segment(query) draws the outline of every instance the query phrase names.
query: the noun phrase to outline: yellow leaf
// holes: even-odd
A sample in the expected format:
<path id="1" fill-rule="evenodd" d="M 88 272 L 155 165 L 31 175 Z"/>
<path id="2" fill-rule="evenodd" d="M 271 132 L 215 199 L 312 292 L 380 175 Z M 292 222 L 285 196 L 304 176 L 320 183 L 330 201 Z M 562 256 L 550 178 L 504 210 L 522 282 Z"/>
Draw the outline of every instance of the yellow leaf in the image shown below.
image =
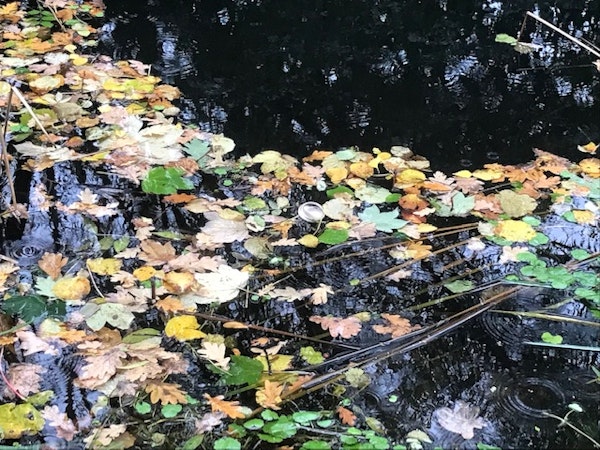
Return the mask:
<path id="1" fill-rule="evenodd" d="M 532 226 L 522 221 L 516 220 L 506 220 L 499 223 L 494 230 L 494 234 L 505 239 L 512 241 L 521 242 L 528 241 L 534 237 L 535 237 L 536 233 Z"/>
<path id="2" fill-rule="evenodd" d="M 504 178 L 504 174 L 502 172 L 490 170 L 491 169 L 479 169 L 474 171 L 472 175 L 476 178 L 481 179 L 479 180 L 487 181 L 503 179 Z"/>
<path id="3" fill-rule="evenodd" d="M 589 142 L 589 143 L 583 146 L 577 146 L 577 149 L 582 152 L 593 154 L 596 153 L 597 149 L 598 149 L 599 145 L 594 143 L 595 142 Z"/>
<path id="4" fill-rule="evenodd" d="M 153 277 L 156 273 L 158 271 L 151 266 L 143 266 L 139 268 L 138 268 L 133 271 L 133 276 L 140 281 L 146 281 Z"/>
<path id="5" fill-rule="evenodd" d="M 463 170 L 456 172 L 453 174 L 455 177 L 462 178 L 471 178 L 472 176 L 473 175 L 471 171 L 467 170 Z"/>
<path id="6" fill-rule="evenodd" d="M 326 170 L 326 174 L 330 179 L 333 184 L 337 184 L 346 179 L 348 175 L 348 171 L 345 167 L 341 166 L 339 167 L 332 167 Z"/>
<path id="7" fill-rule="evenodd" d="M 39 77 L 29 82 L 29 86 L 33 91 L 39 94 L 43 94 L 60 87 L 64 84 L 64 77 L 59 74 L 51 76 L 48 75 Z"/>
<path id="8" fill-rule="evenodd" d="M 270 366 L 271 371 L 283 371 L 289 369 L 291 366 L 291 362 L 295 356 L 289 355 L 283 355 L 277 354 L 275 355 L 269 355 L 269 361 L 267 364 L 266 356 L 262 355 L 256 357 L 255 359 L 259 361 L 263 364 L 264 371 L 268 371 Z"/>
<path id="9" fill-rule="evenodd" d="M 414 169 L 405 169 L 396 176 L 395 182 L 402 185 L 407 184 L 415 184 L 423 181 L 426 179 L 426 175 L 421 171 Z"/>
<path id="10" fill-rule="evenodd" d="M 417 225 L 417 230 L 421 233 L 426 233 L 434 231 L 438 228 L 437 227 L 433 225 L 425 223 L 422 223 Z"/>
<path id="11" fill-rule="evenodd" d="M 310 248 L 315 248 L 319 245 L 319 241 L 317 237 L 316 236 L 311 234 L 307 234 L 302 237 L 302 238 L 298 239 L 298 243 L 299 243 L 304 246 Z"/>
<path id="12" fill-rule="evenodd" d="M 185 341 L 199 339 L 206 336 L 206 334 L 199 330 L 200 326 L 195 316 L 189 315 L 184 315 L 180 316 L 177 316 L 169 320 L 165 327 L 165 332 L 167 336 L 176 338 L 181 341 Z"/>
<path id="13" fill-rule="evenodd" d="M 86 57 L 76 54 L 72 54 L 69 56 L 74 66 L 81 66 L 87 64 L 88 60 Z"/>
<path id="14" fill-rule="evenodd" d="M 345 229 L 349 229 L 351 226 L 351 224 L 345 221 L 333 221 L 335 222 L 331 222 L 327 223 L 326 228 L 338 230 Z"/>
<path id="15" fill-rule="evenodd" d="M 64 300 L 80 300 L 90 293 L 91 287 L 88 279 L 80 276 L 73 277 L 64 277 L 57 280 L 51 289 L 57 298 Z"/>
<path id="16" fill-rule="evenodd" d="M 351 164 L 350 167 L 350 172 L 355 175 L 361 178 L 366 179 L 370 177 L 374 174 L 374 168 L 370 166 L 367 162 L 363 161 L 359 161 Z"/>
<path id="17" fill-rule="evenodd" d="M 579 167 L 583 172 L 591 177 L 596 178 L 600 177 L 600 159 L 596 158 L 588 158 L 579 162 Z"/>
<path id="18" fill-rule="evenodd" d="M 379 152 L 375 158 L 368 162 L 369 166 L 374 167 L 372 168 L 377 168 L 380 163 L 386 160 L 391 158 L 392 156 L 390 153 L 386 152 Z"/>
<path id="19" fill-rule="evenodd" d="M 166 274 L 163 279 L 163 284 L 165 288 L 169 293 L 180 294 L 190 290 L 193 286 L 197 284 L 193 274 L 189 272 L 181 272 L 173 271 Z"/>
<path id="20" fill-rule="evenodd" d="M 573 210 L 572 212 L 575 219 L 577 223 L 582 224 L 587 224 L 594 225 L 596 222 L 596 218 L 595 214 L 591 211 L 587 210 Z"/>
<path id="21" fill-rule="evenodd" d="M 86 263 L 89 270 L 99 275 L 112 275 L 119 271 L 122 265 L 122 261 L 118 259 L 114 258 L 97 258 L 95 259 L 88 259 Z"/>

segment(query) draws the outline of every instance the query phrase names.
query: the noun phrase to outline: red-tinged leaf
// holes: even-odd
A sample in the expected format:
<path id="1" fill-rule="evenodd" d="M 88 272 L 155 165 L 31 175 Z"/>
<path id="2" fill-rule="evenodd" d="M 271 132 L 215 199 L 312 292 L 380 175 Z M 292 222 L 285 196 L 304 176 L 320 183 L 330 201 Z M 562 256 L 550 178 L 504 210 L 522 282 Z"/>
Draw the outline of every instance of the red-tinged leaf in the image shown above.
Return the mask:
<path id="1" fill-rule="evenodd" d="M 356 422 L 357 418 L 355 414 L 350 410 L 342 406 L 338 406 L 336 410 L 340 419 L 343 424 L 350 426 L 354 426 Z"/>
<path id="2" fill-rule="evenodd" d="M 320 324 L 324 330 L 328 330 L 331 336 L 335 338 L 336 337 L 349 338 L 357 335 L 361 329 L 361 323 L 359 319 L 355 317 L 341 318 L 330 316 L 311 316 L 308 320 Z"/>

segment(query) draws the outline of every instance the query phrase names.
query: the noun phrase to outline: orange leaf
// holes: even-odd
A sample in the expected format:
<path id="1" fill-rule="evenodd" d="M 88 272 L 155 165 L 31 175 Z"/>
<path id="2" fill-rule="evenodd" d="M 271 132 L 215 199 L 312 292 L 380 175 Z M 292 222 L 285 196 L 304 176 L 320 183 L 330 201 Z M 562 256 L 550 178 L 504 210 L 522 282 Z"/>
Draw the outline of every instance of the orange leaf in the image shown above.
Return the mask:
<path id="1" fill-rule="evenodd" d="M 165 298 L 157 301 L 155 307 L 166 313 L 175 313 L 181 311 L 185 311 L 186 307 L 183 304 L 180 299 L 174 296 L 169 296 Z"/>
<path id="2" fill-rule="evenodd" d="M 151 403 L 155 404 L 160 401 L 163 405 L 168 404 L 186 404 L 187 402 L 184 391 L 180 390 L 180 385 L 179 384 L 156 381 L 151 381 L 145 386 L 145 391 L 150 394 Z"/>
<path id="3" fill-rule="evenodd" d="M 339 336 L 346 339 L 356 335 L 361 331 L 361 324 L 359 319 L 355 317 L 341 318 L 330 316 L 311 316 L 308 320 L 320 324 L 324 330 L 328 330 L 332 337 L 337 337 Z"/>
<path id="4" fill-rule="evenodd" d="M 242 406 L 240 406 L 238 401 L 225 401 L 223 395 L 212 397 L 208 394 L 205 393 L 204 396 L 210 404 L 212 412 L 221 412 L 225 414 L 232 419 L 243 418 L 246 416 L 242 411 Z"/>
<path id="5" fill-rule="evenodd" d="M 224 329 L 225 328 L 234 329 L 248 329 L 248 326 L 245 324 L 240 322 L 234 321 L 230 321 L 223 324 Z"/>
<path id="6" fill-rule="evenodd" d="M 410 242 L 406 247 L 406 252 L 408 257 L 414 259 L 421 259 L 426 257 L 430 255 L 432 246 L 423 244 L 422 240 L 415 242 Z"/>
<path id="7" fill-rule="evenodd" d="M 265 380 L 263 389 L 257 390 L 255 395 L 257 403 L 263 407 L 268 408 L 275 410 L 279 410 L 281 408 L 278 406 L 282 401 L 281 394 L 283 391 L 284 387 L 282 384 Z"/>
<path id="8" fill-rule="evenodd" d="M 336 410 L 342 423 L 347 425 L 350 426 L 354 426 L 356 422 L 357 418 L 355 414 L 350 410 L 342 406 L 338 406 Z"/>
<path id="9" fill-rule="evenodd" d="M 38 266 L 55 281 L 61 274 L 61 268 L 68 262 L 68 258 L 64 257 L 61 253 L 50 253 L 46 252 L 38 262 Z"/>
<path id="10" fill-rule="evenodd" d="M 394 314 L 382 313 L 381 317 L 389 323 L 386 325 L 374 325 L 373 328 L 374 331 L 381 334 L 386 334 L 390 333 L 393 338 L 399 337 L 409 333 L 414 330 L 421 328 L 419 325 L 412 326 L 409 320 Z"/>

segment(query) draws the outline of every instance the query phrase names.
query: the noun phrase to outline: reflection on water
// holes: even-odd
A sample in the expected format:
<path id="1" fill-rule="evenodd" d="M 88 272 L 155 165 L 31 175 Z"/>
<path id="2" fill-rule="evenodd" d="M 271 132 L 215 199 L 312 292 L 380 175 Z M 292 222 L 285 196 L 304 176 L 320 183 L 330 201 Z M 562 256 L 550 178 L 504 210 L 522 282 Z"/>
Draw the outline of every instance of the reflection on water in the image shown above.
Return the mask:
<path id="1" fill-rule="evenodd" d="M 357 144 L 364 147 L 404 144 L 433 160 L 435 166 L 455 168 L 459 160 L 469 165 L 490 161 L 485 155 L 495 151 L 505 163 L 529 160 L 532 146 L 574 157 L 577 144 L 600 139 L 598 94 L 600 78 L 589 53 L 529 17 L 521 35 L 524 41 L 536 44 L 540 50 L 521 55 L 506 45 L 493 42 L 498 32 L 516 36 L 528 8 L 578 38 L 598 43 L 600 2 L 593 0 L 579 2 L 575 7 L 568 1 L 534 3 L 522 0 L 510 2 L 488 0 L 471 2 L 366 0 L 308 0 L 289 2 L 277 0 L 166 1 L 162 0 L 123 2 L 107 0 L 109 22 L 104 28 L 104 50 L 119 58 L 136 58 L 153 64 L 153 69 L 168 81 L 177 83 L 192 100 L 187 115 L 207 131 L 224 132 L 235 139 L 242 151 L 255 152 L 268 147 L 300 155 L 317 146 L 333 148 Z"/>

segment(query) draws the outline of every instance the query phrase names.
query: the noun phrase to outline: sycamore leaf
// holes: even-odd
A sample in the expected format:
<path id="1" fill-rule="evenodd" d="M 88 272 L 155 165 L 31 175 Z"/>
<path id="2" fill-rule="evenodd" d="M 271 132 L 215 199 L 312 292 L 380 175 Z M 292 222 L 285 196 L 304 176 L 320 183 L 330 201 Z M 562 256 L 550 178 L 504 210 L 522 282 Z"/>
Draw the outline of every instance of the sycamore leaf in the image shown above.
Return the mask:
<path id="1" fill-rule="evenodd" d="M 64 267 L 68 261 L 68 258 L 64 257 L 61 253 L 53 253 L 45 252 L 41 259 L 37 263 L 40 268 L 54 280 L 60 277 L 62 267 Z"/>
<path id="2" fill-rule="evenodd" d="M 265 408 L 268 408 L 274 410 L 278 410 L 280 409 L 279 405 L 282 401 L 281 395 L 285 386 L 276 382 L 272 382 L 268 380 L 265 380 L 264 387 L 256 391 L 255 397 L 258 404 Z"/>
<path id="3" fill-rule="evenodd" d="M 330 315 L 328 316 L 311 316 L 308 320 L 320 324 L 324 330 L 328 330 L 331 336 L 335 338 L 339 336 L 346 339 L 357 335 L 361 329 L 361 323 L 359 319 L 353 316 L 345 318 L 334 317 Z"/>
<path id="4" fill-rule="evenodd" d="M 88 279 L 80 276 L 73 277 L 66 277 L 60 278 L 53 284 L 52 291 L 55 296 L 60 299 L 65 300 L 77 301 L 82 299 L 90 293 L 91 287 L 90 283 Z"/>
<path id="5" fill-rule="evenodd" d="M 195 274 L 195 280 L 203 286 L 203 295 L 195 298 L 196 303 L 205 304 L 209 304 L 214 302 L 223 303 L 233 299 L 238 295 L 240 289 L 245 287 L 249 279 L 249 274 L 233 268 L 227 265 L 223 264 L 218 267 L 216 271 L 199 274 Z"/>
<path id="6" fill-rule="evenodd" d="M 225 357 L 226 347 L 224 343 L 209 342 L 205 340 L 202 343 L 202 348 L 196 351 L 198 354 L 204 358 L 209 360 L 211 363 L 225 371 L 229 371 L 229 363 L 230 359 L 229 357 Z"/>
<path id="7" fill-rule="evenodd" d="M 337 406 L 336 411 L 342 423 L 349 426 L 354 426 L 356 423 L 357 418 L 355 414 L 350 410 L 342 406 Z"/>
<path id="8" fill-rule="evenodd" d="M 514 220 L 503 220 L 494 228 L 494 234 L 499 237 L 501 237 L 510 241 L 521 242 L 529 241 L 536 236 L 536 232 L 531 225 L 522 221 Z"/>
<path id="9" fill-rule="evenodd" d="M 355 197 L 363 201 L 368 202 L 374 204 L 378 204 L 386 202 L 387 197 L 392 193 L 388 189 L 375 185 L 367 184 L 363 187 L 359 188 L 355 190 Z"/>
<path id="10" fill-rule="evenodd" d="M 400 316 L 392 314 L 382 313 L 381 317 L 389 323 L 386 325 L 373 325 L 373 330 L 378 333 L 382 334 L 386 334 L 390 333 L 393 338 L 399 337 L 421 328 L 419 325 L 412 326 L 409 320 Z"/>
<path id="11" fill-rule="evenodd" d="M 238 401 L 225 401 L 223 395 L 212 397 L 206 393 L 204 395 L 211 407 L 212 412 L 221 412 L 225 414 L 230 418 L 234 419 L 243 418 L 245 417 L 243 410 Z"/>
<path id="12" fill-rule="evenodd" d="M 199 339 L 206 336 L 206 334 L 199 330 L 200 326 L 195 316 L 189 315 L 183 315 L 174 317 L 168 321 L 165 327 L 165 334 L 169 337 L 173 337 L 181 341 L 185 341 Z"/>
<path id="13" fill-rule="evenodd" d="M 163 405 L 168 404 L 187 404 L 187 401 L 185 392 L 181 390 L 179 384 L 163 382 L 155 380 L 148 382 L 145 388 L 145 391 L 150 394 L 150 401 L 154 404 L 160 401 Z"/>
<path id="14" fill-rule="evenodd" d="M 359 218 L 364 221 L 374 223 L 377 230 L 387 232 L 393 232 L 393 230 L 401 228 L 409 222 L 397 218 L 399 214 L 398 209 L 388 212 L 381 212 L 375 204 L 366 208 L 363 212 L 358 214 Z"/>

